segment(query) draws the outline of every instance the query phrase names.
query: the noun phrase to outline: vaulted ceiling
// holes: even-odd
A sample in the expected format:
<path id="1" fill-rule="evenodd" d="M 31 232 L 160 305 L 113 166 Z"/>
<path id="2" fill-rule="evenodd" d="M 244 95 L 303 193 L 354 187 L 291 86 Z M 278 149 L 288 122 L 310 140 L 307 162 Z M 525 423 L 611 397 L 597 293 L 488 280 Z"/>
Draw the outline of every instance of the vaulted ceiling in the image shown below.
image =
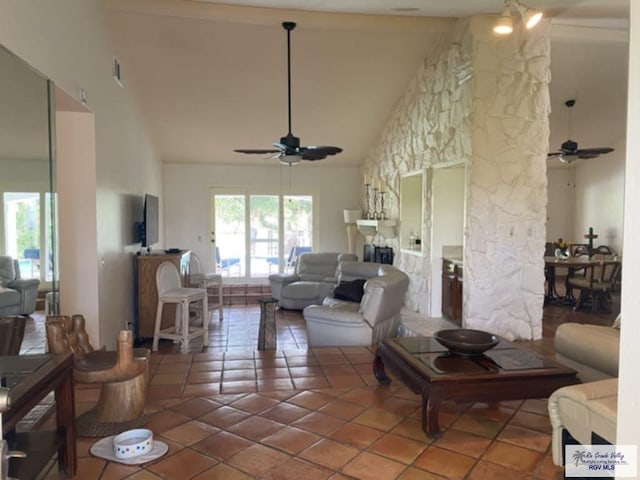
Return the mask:
<path id="1" fill-rule="evenodd" d="M 237 148 L 268 148 L 287 133 L 286 38 L 281 21 L 296 21 L 298 26 L 292 33 L 292 129 L 305 145 L 336 145 L 344 148 L 343 154 L 314 164 L 358 164 L 363 160 L 422 61 L 443 40 L 457 17 L 479 14 L 498 14 L 503 6 L 503 0 L 404 0 L 390 10 L 388 0 L 311 1 L 295 0 L 240 0 L 220 2 L 208 0 L 107 0 L 124 84 L 146 120 L 164 161 L 235 164 L 264 163 L 266 156 L 245 156 L 232 152 Z M 605 146 L 624 137 L 626 94 L 626 24 L 629 0 L 528 0 L 527 5 L 543 9 L 552 22 L 551 149 L 557 148 L 569 136 L 565 99 L 576 98 L 571 135 L 583 146 Z"/>

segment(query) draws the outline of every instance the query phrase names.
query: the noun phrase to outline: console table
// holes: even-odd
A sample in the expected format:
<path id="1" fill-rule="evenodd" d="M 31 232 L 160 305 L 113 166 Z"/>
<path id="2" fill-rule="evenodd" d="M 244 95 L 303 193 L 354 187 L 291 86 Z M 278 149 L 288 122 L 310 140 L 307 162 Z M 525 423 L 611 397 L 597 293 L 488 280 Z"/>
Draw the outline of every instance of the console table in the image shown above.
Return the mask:
<path id="1" fill-rule="evenodd" d="M 34 355 L 0 356 L 0 376 L 4 379 L 9 390 L 9 405 L 7 410 L 2 413 L 2 421 L 3 437 L 13 431 L 18 422 L 50 392 L 55 391 L 56 424 L 57 428 L 53 431 L 34 431 L 17 433 L 14 438 L 9 438 L 11 449 L 20 450 L 27 454 L 27 458 L 13 458 L 10 463 L 9 476 L 21 479 L 35 479 L 57 451 L 59 470 L 72 478 L 77 470 L 76 447 L 75 414 L 73 372 L 73 355 L 69 353 L 64 355 Z"/>

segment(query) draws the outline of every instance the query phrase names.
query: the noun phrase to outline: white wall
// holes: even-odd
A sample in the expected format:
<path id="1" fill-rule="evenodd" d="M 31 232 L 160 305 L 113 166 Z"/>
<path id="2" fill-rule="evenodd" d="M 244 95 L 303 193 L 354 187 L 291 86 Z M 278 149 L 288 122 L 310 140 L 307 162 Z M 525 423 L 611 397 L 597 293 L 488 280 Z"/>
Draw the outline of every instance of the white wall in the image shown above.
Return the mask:
<path id="1" fill-rule="evenodd" d="M 335 167 L 327 169 L 303 163 L 292 167 L 280 166 L 277 160 L 265 160 L 266 166 L 242 166 L 166 163 L 163 168 L 164 174 L 165 237 L 167 246 L 192 249 L 211 269 L 213 265 L 213 257 L 210 250 L 209 191 L 210 187 L 259 187 L 272 191 L 287 193 L 289 182 L 299 191 L 303 189 L 316 195 L 317 228 L 315 234 L 314 251 L 333 251 L 346 252 L 348 248 L 343 209 L 358 208 L 360 195 L 361 175 L 358 167 Z M 355 251 L 361 257 L 363 253 Z"/>
<path id="2" fill-rule="evenodd" d="M 581 161 L 577 164 L 575 171 L 575 218 L 573 236 L 577 243 L 586 243 L 584 236 L 592 226 L 598 238 L 594 240 L 594 245 L 608 245 L 618 252 L 622 252 L 625 160 L 626 154 L 625 142 L 621 141 L 617 144 L 611 145 L 616 149 L 612 153 L 595 158 Z"/>
<path id="3" fill-rule="evenodd" d="M 85 288 L 98 289 L 99 314 L 98 337 L 92 339 L 95 344 L 115 346 L 117 332 L 133 319 L 133 253 L 137 247 L 133 243 L 132 223 L 134 215 L 132 197 L 137 198 L 146 192 L 159 193 L 162 187 L 160 164 L 128 90 L 117 85 L 111 76 L 112 58 L 119 53 L 112 47 L 105 26 L 105 13 L 100 0 L 51 2 L 47 0 L 31 0 L 27 2 L 1 2 L 0 7 L 0 43 L 23 59 L 37 70 L 54 81 L 58 87 L 77 100 L 80 88 L 84 88 L 87 94 L 87 108 L 95 114 L 95 128 L 96 190 L 91 195 L 96 205 L 97 247 L 83 257 L 76 257 L 72 261 L 97 265 L 98 281 L 96 286 L 93 277 L 86 282 L 78 277 L 77 282 Z M 70 238 L 83 240 L 85 232 L 80 224 L 76 229 L 60 231 L 59 243 L 63 244 Z M 65 264 L 60 264 L 60 271 L 70 267 Z M 92 273 L 79 271 L 79 275 L 92 275 Z M 127 65 L 122 65 L 125 79 Z M 82 183 L 82 176 L 73 179 Z"/>
<path id="4" fill-rule="evenodd" d="M 64 241 L 59 243 L 58 257 L 60 265 L 65 266 L 59 270 L 59 312 L 81 312 L 85 317 L 87 330 L 91 339 L 99 337 L 98 262 L 85 260 L 94 258 L 97 248 L 95 147 L 95 131 L 94 116 L 87 112 L 56 112 L 57 159 L 56 180 L 58 195 L 58 232 L 82 231 L 84 235 L 63 235 Z M 76 180 L 82 178 L 81 183 Z"/>
<path id="5" fill-rule="evenodd" d="M 628 246 L 625 252 L 622 274 L 622 301 L 621 310 L 623 318 L 621 332 L 620 358 L 617 435 L 617 444 L 638 446 L 640 442 L 640 378 L 639 360 L 637 340 L 640 336 L 640 323 L 635 321 L 640 315 L 640 250 L 636 247 L 640 241 L 640 163 L 638 159 L 640 155 L 640 92 L 636 86 L 640 83 L 640 3 L 630 1 L 630 30 L 628 112 L 625 179 L 624 244 Z"/>
<path id="6" fill-rule="evenodd" d="M 575 243 L 583 243 L 574 237 L 575 211 L 575 168 L 547 168 L 547 185 L 546 242 L 553 242 L 561 238 L 566 242 Z"/>

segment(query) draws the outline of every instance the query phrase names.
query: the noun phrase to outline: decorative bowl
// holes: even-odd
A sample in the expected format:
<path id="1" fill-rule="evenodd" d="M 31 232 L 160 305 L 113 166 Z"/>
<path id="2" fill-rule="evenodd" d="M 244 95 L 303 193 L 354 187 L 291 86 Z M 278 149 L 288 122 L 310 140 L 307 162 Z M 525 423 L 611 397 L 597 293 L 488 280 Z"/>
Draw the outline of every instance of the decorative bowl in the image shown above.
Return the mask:
<path id="1" fill-rule="evenodd" d="M 448 349 L 451 353 L 459 355 L 480 355 L 486 351 L 496 346 L 499 342 L 498 337 L 491 333 L 479 330 L 462 329 L 453 329 L 441 330 L 435 333 L 434 338 L 442 345 Z"/>
<path id="2" fill-rule="evenodd" d="M 113 444 L 115 456 L 121 459 L 127 459 L 149 453 L 153 447 L 153 432 L 148 429 L 133 429 L 121 433 L 113 438 Z"/>

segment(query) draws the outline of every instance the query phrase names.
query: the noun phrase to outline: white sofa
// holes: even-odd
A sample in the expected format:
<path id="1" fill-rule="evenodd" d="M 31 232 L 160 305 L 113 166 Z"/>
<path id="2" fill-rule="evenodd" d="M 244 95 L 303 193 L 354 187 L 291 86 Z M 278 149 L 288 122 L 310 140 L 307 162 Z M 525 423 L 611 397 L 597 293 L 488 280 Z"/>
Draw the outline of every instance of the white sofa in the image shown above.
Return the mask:
<path id="1" fill-rule="evenodd" d="M 549 415 L 552 426 L 552 448 L 553 460 L 556 465 L 561 466 L 565 464 L 564 449 L 565 444 L 591 444 L 607 442 L 615 445 L 616 437 L 617 417 L 618 367 L 619 361 L 620 315 L 612 326 L 566 323 L 557 328 L 554 340 L 556 360 L 576 370 L 579 378 L 583 383 L 558 389 L 549 397 L 548 404 Z"/>
<path id="2" fill-rule="evenodd" d="M 337 283 L 337 271 L 339 263 L 343 261 L 357 260 L 357 256 L 352 254 L 338 253 L 313 253 L 309 252 L 299 255 L 293 274 L 273 274 L 269 276 L 272 296 L 278 300 L 278 306 L 283 308 L 301 310 L 310 305 L 322 303 L 323 299 L 331 292 Z"/>
<path id="3" fill-rule="evenodd" d="M 409 283 L 408 275 L 391 265 L 352 261 L 340 262 L 338 269 L 339 283 L 334 292 L 323 300 L 322 305 L 311 305 L 304 309 L 303 314 L 307 329 L 308 343 L 309 347 L 330 346 L 361 346 L 376 345 L 385 338 L 395 337 L 400 320 L 400 312 L 404 302 Z M 365 279 L 361 301 L 351 301 L 334 297 L 336 292 L 340 292 L 344 283 L 358 279 Z"/>

